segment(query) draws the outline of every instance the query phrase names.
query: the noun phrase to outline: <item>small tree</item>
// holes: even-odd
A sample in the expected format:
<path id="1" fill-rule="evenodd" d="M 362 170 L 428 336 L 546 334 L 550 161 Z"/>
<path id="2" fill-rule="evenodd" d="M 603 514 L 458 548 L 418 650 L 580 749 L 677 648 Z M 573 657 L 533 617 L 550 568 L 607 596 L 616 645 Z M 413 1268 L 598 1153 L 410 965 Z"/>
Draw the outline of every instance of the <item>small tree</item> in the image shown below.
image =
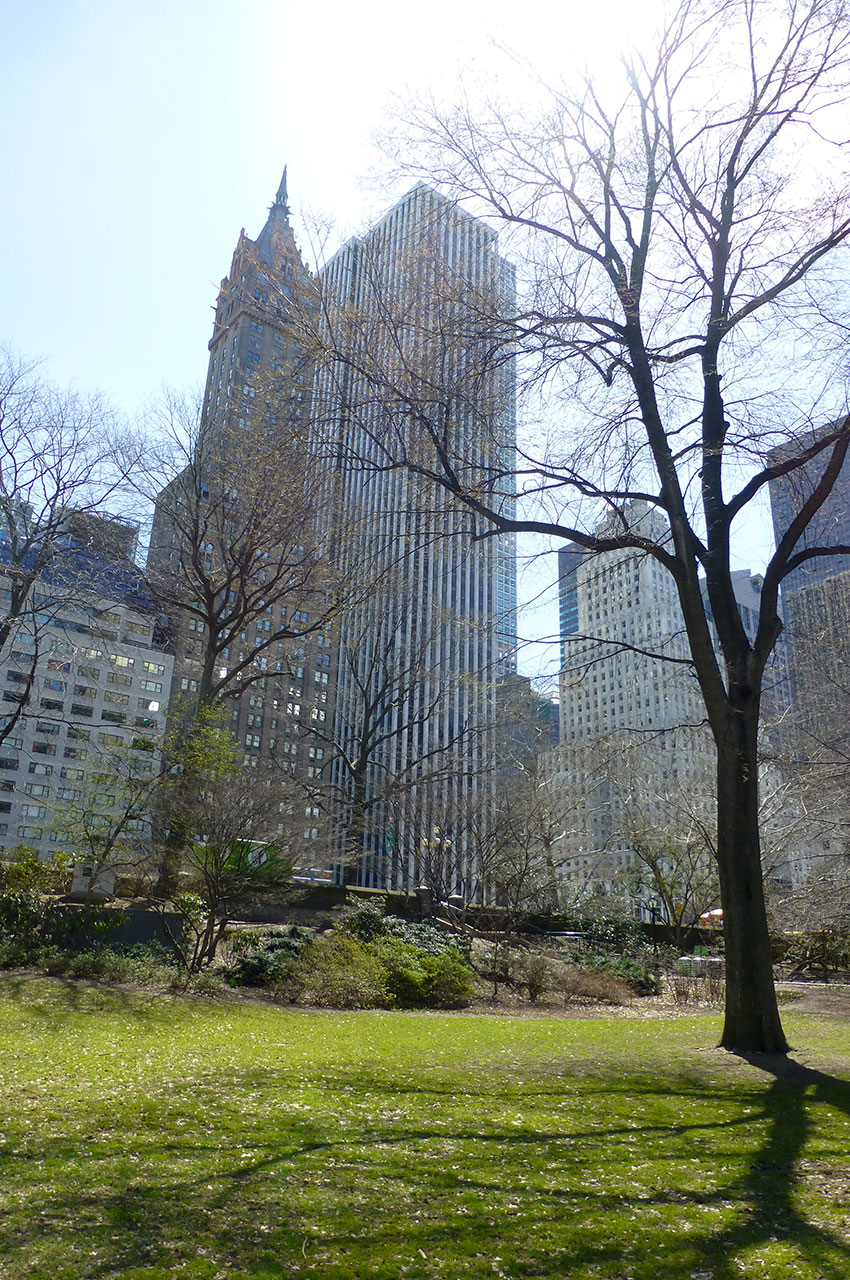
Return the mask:
<path id="1" fill-rule="evenodd" d="M 186 921 L 188 941 L 182 941 L 165 928 L 180 963 L 192 972 L 212 965 L 231 918 L 233 907 L 243 894 L 276 890 L 291 880 L 292 862 L 287 849 L 268 835 L 281 825 L 279 779 L 268 774 L 243 771 L 237 747 L 228 731 L 221 727 L 220 715 L 214 709 L 205 711 L 194 721 L 191 735 L 181 743 L 178 769 L 182 771 L 181 785 L 175 787 L 170 795 L 169 814 L 190 836 L 184 853 L 185 889 L 174 895 L 174 904 Z"/>

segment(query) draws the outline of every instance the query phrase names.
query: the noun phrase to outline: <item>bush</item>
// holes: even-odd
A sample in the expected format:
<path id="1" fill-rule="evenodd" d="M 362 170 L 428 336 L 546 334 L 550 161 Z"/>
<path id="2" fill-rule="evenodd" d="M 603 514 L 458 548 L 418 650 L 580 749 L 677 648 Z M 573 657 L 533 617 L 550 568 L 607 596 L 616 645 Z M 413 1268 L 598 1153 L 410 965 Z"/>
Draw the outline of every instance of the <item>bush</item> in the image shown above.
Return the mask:
<path id="1" fill-rule="evenodd" d="M 67 976 L 87 980 L 111 983 L 130 982 L 146 986 L 168 986 L 172 979 L 175 968 L 167 951 L 156 944 L 140 944 L 125 948 L 94 945 L 85 950 L 67 949 L 56 944 L 24 946 L 18 943 L 6 943 L 0 947 L 0 967 L 33 967 L 53 976 Z"/>
<path id="2" fill-rule="evenodd" d="M 283 985 L 283 991 L 304 1002 L 322 1007 L 345 1008 L 384 1008 L 392 1002 L 388 987 L 386 969 L 365 944 L 356 938 L 332 933 L 316 939 L 303 949 L 300 959 L 295 963 Z"/>
<path id="3" fill-rule="evenodd" d="M 295 925 L 284 931 L 272 931 L 250 934 L 246 931 L 241 931 L 236 949 L 241 952 L 227 974 L 232 985 L 256 986 L 270 986 L 286 978 L 305 948 L 314 939 L 312 933 Z"/>
<path id="4" fill-rule="evenodd" d="M 631 993 L 625 982 L 610 972 L 584 970 L 567 966 L 561 976 L 560 984 L 565 1004 L 578 1003 L 603 1003 L 613 1005 L 621 1005 L 628 1002 Z"/>
<path id="5" fill-rule="evenodd" d="M 396 916 L 385 914 L 383 907 L 373 902 L 362 902 L 345 911 L 337 927 L 338 931 L 348 934 L 368 943 L 387 938 L 397 939 L 431 955 L 438 955 L 450 949 L 460 953 L 464 959 L 469 960 L 470 943 L 467 938 L 447 933 L 435 925 L 425 922 L 419 923 L 406 921 Z"/>
<path id="6" fill-rule="evenodd" d="M 521 975 L 527 989 L 529 999 L 533 1004 L 543 994 L 550 976 L 550 966 L 545 956 L 538 952 L 532 952 L 524 957 L 521 967 Z"/>
<path id="7" fill-rule="evenodd" d="M 455 1008 L 465 1006 L 469 1001 L 473 978 L 472 971 L 459 951 L 452 947 L 446 947 L 435 955 L 398 938 L 384 937 L 377 940 L 368 948 L 385 969 L 387 987 L 395 1006 L 403 1008 Z"/>
<path id="8" fill-rule="evenodd" d="M 36 850 L 25 845 L 20 845 L 9 854 L 10 861 L 0 863 L 0 890 L 33 890 L 38 892 L 65 893 L 70 889 L 71 879 L 68 856 L 56 854 L 52 864 L 43 863 Z"/>
<path id="9" fill-rule="evenodd" d="M 825 929 L 807 931 L 791 935 L 787 938 L 784 961 L 791 969 L 794 976 L 813 975 L 819 974 L 826 981 L 829 974 L 850 971 L 850 934 Z"/>
<path id="10" fill-rule="evenodd" d="M 610 974 L 626 985 L 636 994 L 643 996 L 659 994 L 660 984 L 647 959 L 638 959 L 626 954 L 613 955 L 593 953 L 573 953 L 569 953 L 569 962 L 572 967 L 591 973 Z"/>
<path id="11" fill-rule="evenodd" d="M 52 930 L 53 923 L 49 904 L 33 888 L 16 888 L 0 893 L 0 937 L 6 942 L 18 942 L 25 946 L 29 944 L 35 946 L 45 939 Z"/>

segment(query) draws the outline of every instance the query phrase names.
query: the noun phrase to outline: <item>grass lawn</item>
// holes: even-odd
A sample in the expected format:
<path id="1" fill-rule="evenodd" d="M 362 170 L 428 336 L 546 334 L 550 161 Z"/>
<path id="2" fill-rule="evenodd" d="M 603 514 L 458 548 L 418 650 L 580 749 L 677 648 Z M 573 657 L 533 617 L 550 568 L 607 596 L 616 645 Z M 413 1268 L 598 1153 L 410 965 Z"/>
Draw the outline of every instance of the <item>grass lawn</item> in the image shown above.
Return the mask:
<path id="1" fill-rule="evenodd" d="M 826 1018 L 785 1013 L 802 1064 L 782 1076 L 717 1051 L 718 1020 L 698 1017 L 651 1021 L 293 1012 L 259 1004 L 217 1004 L 7 975 L 0 978 L 0 1278 L 36 1280 L 317 1277 L 333 1280 L 367 1277 L 568 1277 L 572 1280 L 718 1280 L 850 1277 L 850 1025 Z"/>

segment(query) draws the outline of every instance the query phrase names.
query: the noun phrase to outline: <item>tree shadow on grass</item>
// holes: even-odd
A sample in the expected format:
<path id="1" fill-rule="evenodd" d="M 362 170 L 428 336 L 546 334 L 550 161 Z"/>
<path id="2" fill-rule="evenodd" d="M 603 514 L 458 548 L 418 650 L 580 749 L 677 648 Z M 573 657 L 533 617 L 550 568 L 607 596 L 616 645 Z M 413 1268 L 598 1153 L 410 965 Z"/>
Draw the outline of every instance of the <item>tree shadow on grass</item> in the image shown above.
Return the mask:
<path id="1" fill-rule="evenodd" d="M 280 1097 L 287 1080 L 286 1068 L 208 1075 L 196 1082 L 203 1125 L 178 1131 L 174 1121 L 191 1113 L 188 1081 L 151 1113 L 133 1164 L 119 1137 L 87 1149 L 85 1137 L 30 1145 L 25 1156 L 64 1171 L 55 1183 L 32 1187 L 28 1222 L 16 1221 L 19 1237 L 6 1245 L 10 1276 L 104 1277 L 162 1267 L 167 1276 L 201 1251 L 229 1274 L 343 1276 L 400 1274 L 394 1260 L 403 1257 L 410 1278 L 446 1275 L 494 1275 L 493 1257 L 505 1276 L 557 1280 L 567 1276 L 740 1279 L 742 1259 L 778 1240 L 790 1243 L 818 1280 L 847 1280 L 850 1256 L 836 1229 L 823 1226 L 800 1197 L 812 1195 L 812 1174 L 829 1179 L 833 1165 L 808 1158 L 818 1136 L 817 1111 L 826 1106 L 850 1115 L 850 1083 L 784 1060 L 753 1058 L 749 1062 L 773 1078 L 769 1086 L 729 1090 L 692 1081 L 642 1081 L 639 1087 L 605 1076 L 582 1080 L 584 1106 L 535 1117 L 534 1106 L 558 1100 L 558 1087 L 517 1093 L 502 1079 L 479 1081 L 457 1100 L 463 1119 L 446 1113 L 443 1084 L 411 1089 L 409 1080 L 371 1070 L 323 1074 L 311 1081 L 334 1099 L 346 1122 L 337 1125 L 323 1108 L 316 1122 L 285 1104 L 266 1116 L 250 1099 Z M 68 1255 L 79 1271 L 13 1269 L 52 1230 L 69 1242 L 85 1238 L 85 1249 Z M 630 1193 L 623 1166 L 638 1153 L 651 1161 L 654 1172 Z M 526 1121 L 514 1129 L 498 1111 L 508 1099 L 519 1108 L 526 1097 Z M 606 1111 L 604 1098 L 620 1093 L 634 1097 L 635 1112 L 623 1124 L 621 1103 Z M 762 1142 L 741 1143 L 741 1132 L 767 1126 Z M 708 1176 L 697 1177 L 698 1150 L 707 1151 Z M 579 1083 L 564 1075 L 559 1085 L 562 1098 Z M 688 1106 L 699 1101 L 705 1113 L 688 1118 Z M 409 1100 L 413 1113 L 398 1110 L 399 1094 Z M 712 1226 L 722 1209 L 726 1226 Z M 835 1145 L 835 1165 L 845 1156 Z"/>
<path id="2" fill-rule="evenodd" d="M 834 1161 L 805 1159 L 813 1128 L 812 1107 L 824 1104 L 850 1117 L 850 1083 L 782 1056 L 761 1054 L 739 1054 L 740 1058 L 774 1079 L 763 1096 L 763 1115 L 769 1125 L 766 1139 L 751 1160 L 739 1190 L 748 1210 L 733 1228 L 705 1244 L 717 1280 L 736 1280 L 740 1273 L 733 1260 L 742 1253 L 783 1240 L 789 1242 L 823 1280 L 846 1280 L 850 1272 L 850 1241 L 808 1217 L 799 1201 L 817 1186 L 817 1194 L 840 1204 L 847 1204 L 850 1180 L 846 1149 L 833 1149 Z"/>
<path id="3" fill-rule="evenodd" d="M 50 975 L 28 970 L 0 972 L 0 997 L 18 1005 L 30 1015 L 48 1022 L 56 1022 L 57 1014 L 92 1015 L 114 1012 L 130 1016 L 135 1020 L 167 1023 L 173 1020 L 174 997 L 161 991 L 131 986 L 124 987 L 60 975 Z"/>

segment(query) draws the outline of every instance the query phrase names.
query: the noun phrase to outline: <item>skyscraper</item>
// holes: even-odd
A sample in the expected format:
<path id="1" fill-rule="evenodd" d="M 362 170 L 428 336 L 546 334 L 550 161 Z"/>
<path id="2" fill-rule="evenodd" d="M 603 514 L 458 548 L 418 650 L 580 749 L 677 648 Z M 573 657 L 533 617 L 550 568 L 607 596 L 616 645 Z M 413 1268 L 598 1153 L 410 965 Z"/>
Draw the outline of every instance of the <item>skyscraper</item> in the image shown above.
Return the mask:
<path id="1" fill-rule="evenodd" d="M 333 354 L 317 380 L 318 431 L 330 452 L 340 460 L 338 506 L 346 513 L 347 533 L 339 555 L 375 587 L 342 623 L 336 715 L 340 754 L 347 762 L 351 875 L 366 885 L 412 886 L 422 878 L 422 842 L 450 849 L 450 887 L 473 897 L 481 888 L 475 849 L 464 827 L 467 815 L 489 795 L 496 679 L 516 666 L 516 551 L 513 537 L 491 537 L 440 487 L 419 478 L 438 437 L 463 469 L 507 512 L 513 510 L 515 427 L 513 359 L 486 364 L 476 318 L 512 298 L 513 270 L 497 253 L 495 232 L 421 183 L 406 195 L 367 235 L 344 245 L 321 273 Z"/>
<path id="2" fill-rule="evenodd" d="M 680 810 L 692 802 L 700 809 L 711 806 L 711 756 L 700 728 L 704 715 L 698 688 L 690 669 L 688 643 L 674 581 L 668 571 L 654 558 L 631 548 L 592 556 L 575 546 L 559 556 L 562 633 L 560 788 L 564 807 L 565 838 L 562 871 L 566 900 L 602 885 L 610 892 L 617 877 L 635 860 L 631 848 L 639 829 L 653 829 L 661 836 L 666 825 L 683 819 Z M 644 536 L 662 545 L 670 536 L 665 518 L 643 501 L 633 501 L 617 516 L 604 519 L 596 532 L 620 531 L 620 516 Z"/>
<path id="3" fill-rule="evenodd" d="M 787 656 L 792 712 L 790 727 L 786 735 L 801 758 L 828 758 L 837 746 L 844 755 L 847 739 L 845 728 L 850 697 L 850 682 L 845 675 L 850 664 L 850 609 L 848 591 L 850 556 L 838 554 L 814 557 L 800 564 L 781 583 L 785 629 L 782 640 Z M 828 497 L 799 540 L 794 550 L 850 544 L 850 461 L 846 460 Z M 802 467 L 770 482 L 769 491 L 775 537 L 778 543 L 822 475 L 831 452 L 829 448 Z M 814 443 L 837 423 L 813 432 L 799 441 L 772 451 L 769 462 L 776 464 Z"/>

